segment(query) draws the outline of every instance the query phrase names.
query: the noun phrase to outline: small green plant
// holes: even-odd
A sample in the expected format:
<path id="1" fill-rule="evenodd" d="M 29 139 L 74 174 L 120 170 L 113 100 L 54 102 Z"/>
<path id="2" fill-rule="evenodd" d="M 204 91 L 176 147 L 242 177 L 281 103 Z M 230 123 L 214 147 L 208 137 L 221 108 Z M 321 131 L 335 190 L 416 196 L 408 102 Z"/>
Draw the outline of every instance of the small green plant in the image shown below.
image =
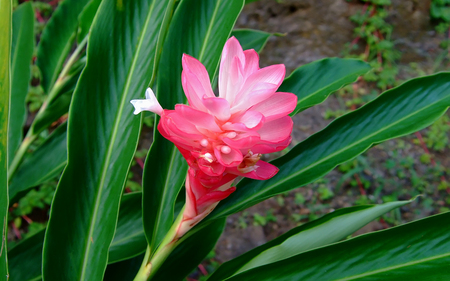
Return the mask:
<path id="1" fill-rule="evenodd" d="M 447 115 L 443 115 L 434 123 L 430 127 L 425 134 L 424 140 L 428 148 L 438 151 L 442 152 L 445 148 L 450 148 L 449 136 L 450 128 L 450 117 Z"/>

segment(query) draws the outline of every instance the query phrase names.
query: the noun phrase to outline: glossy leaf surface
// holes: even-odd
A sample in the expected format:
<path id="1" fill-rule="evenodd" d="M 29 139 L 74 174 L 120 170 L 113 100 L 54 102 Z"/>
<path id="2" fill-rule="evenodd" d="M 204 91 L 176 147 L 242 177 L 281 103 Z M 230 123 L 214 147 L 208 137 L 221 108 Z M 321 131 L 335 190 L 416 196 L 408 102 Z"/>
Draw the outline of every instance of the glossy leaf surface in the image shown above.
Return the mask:
<path id="1" fill-rule="evenodd" d="M 222 0 L 188 0 L 180 2 L 173 17 L 161 57 L 157 83 L 158 87 L 157 96 L 162 107 L 166 109 L 173 109 L 176 103 L 184 103 L 186 99 L 181 86 L 181 74 L 182 70 L 181 61 L 183 52 L 195 57 L 204 64 L 211 78 L 219 62 L 223 46 L 230 34 L 236 20 L 243 6 L 243 0 L 226 1 Z M 186 176 L 187 166 L 186 162 L 173 144 L 165 139 L 155 129 L 154 141 L 145 165 L 143 185 L 144 191 L 143 195 L 144 227 L 147 239 L 152 251 L 162 240 L 165 234 L 169 230 L 174 218 L 173 213 L 174 204 L 179 191 L 183 184 Z"/>
<path id="2" fill-rule="evenodd" d="M 9 258 L 10 280 L 13 281 L 22 281 L 41 280 L 42 252 L 45 230 L 43 230 L 30 237 L 25 239 L 18 244 L 13 248 L 9 250 L 8 254 Z"/>
<path id="3" fill-rule="evenodd" d="M 122 260 L 130 259 L 146 250 L 146 240 L 144 234 L 141 217 L 141 205 L 142 197 L 141 193 L 130 193 L 123 196 L 121 201 L 116 233 L 113 241 L 109 250 L 109 263 L 113 263 Z M 11 280 L 19 280 L 23 281 L 38 280 L 42 278 L 41 273 L 42 253 L 45 230 L 43 230 L 38 233 L 24 240 L 8 252 Z M 139 263 L 137 270 L 141 263 L 142 259 L 141 257 Z"/>
<path id="4" fill-rule="evenodd" d="M 144 258 L 145 254 L 143 254 L 132 258 L 111 264 L 108 264 L 103 281 L 133 281 L 139 269 Z M 145 236 L 143 236 L 143 237 L 145 241 Z"/>
<path id="5" fill-rule="evenodd" d="M 8 273 L 6 248 L 7 234 L 8 200 L 8 142 L 8 129 L 10 105 L 11 77 L 10 62 L 11 62 L 12 12 L 12 0 L 0 0 L 0 87 L 0 187 L 0 230 L 2 234 L 2 240 L 0 250 L 0 276 L 6 276 Z"/>
<path id="6" fill-rule="evenodd" d="M 92 22 L 100 4 L 102 0 L 90 0 L 90 2 L 86 5 L 81 13 L 80 12 L 79 19 L 79 27 L 77 37 L 78 42 L 81 42 L 89 32 L 89 30 L 92 24 Z"/>
<path id="7" fill-rule="evenodd" d="M 23 127 L 26 117 L 26 106 L 25 99 L 28 93 L 31 74 L 31 64 L 34 47 L 34 15 L 31 3 L 27 2 L 18 6 L 13 13 L 13 20 L 12 25 L 13 29 L 12 34 L 11 65 L 11 102 L 10 129 L 8 134 L 9 140 L 8 144 L 10 157 L 9 161 L 11 162 L 13 157 L 23 138 Z"/>
<path id="8" fill-rule="evenodd" d="M 180 243 L 170 255 L 156 274 L 152 280 L 184 280 L 186 276 L 194 270 L 213 249 L 224 229 L 225 225 L 225 219 L 221 219 L 213 222 L 204 228 L 188 237 Z"/>
<path id="9" fill-rule="evenodd" d="M 248 281 L 255 280 L 277 280 L 281 281 L 294 280 L 378 280 L 450 280 L 450 213 L 443 214 L 434 216 L 389 229 L 359 236 L 350 240 L 307 252 L 288 259 L 253 269 L 226 280 L 244 280 Z"/>
<path id="10" fill-rule="evenodd" d="M 78 18 L 89 0 L 65 0 L 60 2 L 57 8 L 43 30 L 38 47 L 36 63 L 40 69 L 42 76 L 41 82 L 43 89 L 47 94 L 50 90 L 58 77 L 60 71 L 73 44 L 78 26 Z"/>
<path id="11" fill-rule="evenodd" d="M 101 280 L 107 264 L 108 250 L 113 238 L 117 221 L 119 202 L 127 175 L 137 144 L 140 126 L 140 118 L 133 115 L 133 108 L 129 102 L 136 93 L 144 92 L 153 71 L 153 59 L 156 51 L 156 40 L 168 1 L 132 0 L 134 1 L 103 1 L 92 25 L 87 52 L 87 64 L 81 75 L 74 93 L 68 119 L 68 163 L 55 194 L 44 244 L 43 274 L 45 280 Z M 70 256 L 70 259 L 62 259 L 61 256 Z"/>
<path id="12" fill-rule="evenodd" d="M 304 65 L 298 68 L 287 78 L 283 82 L 278 91 L 281 92 L 290 92 L 296 94 L 298 98 L 297 105 L 291 116 L 312 106 L 321 103 L 331 94 L 346 85 L 356 81 L 358 77 L 369 71 L 371 67 L 366 63 L 362 61 L 353 59 L 331 58 L 327 58 Z"/>
<path id="13" fill-rule="evenodd" d="M 323 130 L 315 134 L 296 146 L 284 156 L 270 162 L 280 169 L 277 175 L 267 181 L 255 181 L 244 179 L 237 186 L 237 190 L 219 204 L 207 220 L 235 213 L 272 196 L 305 185 L 326 174 L 336 166 L 362 153 L 373 145 L 389 139 L 405 135 L 421 129 L 431 124 L 446 111 L 450 103 L 450 73 L 440 73 L 435 75 L 413 79 L 394 89 L 387 91 L 371 102 L 356 110 L 336 119 Z"/>
<path id="14" fill-rule="evenodd" d="M 269 33 L 258 30 L 246 29 L 238 29 L 233 31 L 231 35 L 236 37 L 244 50 L 250 49 L 254 49 L 255 51 L 259 53 L 264 47 L 271 34 Z"/>
<path id="15" fill-rule="evenodd" d="M 292 229 L 279 237 L 221 265 L 208 280 L 211 281 L 222 280 L 255 267 L 271 263 L 288 258 L 309 250 L 342 240 L 353 233 L 357 230 L 378 217 L 394 209 L 410 203 L 410 201 L 400 201 L 398 202 L 392 202 L 379 205 L 365 205 L 339 209 L 320 218 Z"/>
<path id="16" fill-rule="evenodd" d="M 22 193 L 47 181 L 59 175 L 65 166 L 67 161 L 67 124 L 62 124 L 27 158 L 23 162 L 11 180 L 9 188 L 10 198 L 10 202 L 15 202 L 20 198 Z"/>
<path id="17" fill-rule="evenodd" d="M 142 219 L 142 193 L 134 193 L 124 194 L 121 201 L 117 226 L 115 235 L 109 250 L 109 257 L 108 262 L 113 263 L 136 256 L 144 252 L 147 246 L 147 242 L 144 233 Z"/>

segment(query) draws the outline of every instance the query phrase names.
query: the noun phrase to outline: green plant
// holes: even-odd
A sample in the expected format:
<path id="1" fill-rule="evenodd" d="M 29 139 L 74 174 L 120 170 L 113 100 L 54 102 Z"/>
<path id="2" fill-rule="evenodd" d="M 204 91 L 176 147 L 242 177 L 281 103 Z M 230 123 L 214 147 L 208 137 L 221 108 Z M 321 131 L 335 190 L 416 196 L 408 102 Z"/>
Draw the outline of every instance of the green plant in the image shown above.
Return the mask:
<path id="1" fill-rule="evenodd" d="M 450 105 L 450 73 L 441 73 L 411 80 L 380 95 L 363 106 L 335 120 L 325 128 L 287 150 L 293 125 L 290 117 L 322 102 L 333 92 L 352 83 L 371 68 L 368 64 L 356 59 L 327 58 L 299 67 L 287 79 L 282 64 L 259 69 L 257 51 L 261 50 L 270 34 L 259 31 L 233 31 L 233 26 L 244 5 L 244 0 L 216 0 L 131 0 L 127 1 L 65 0 L 60 4 L 42 33 L 36 60 L 42 75 L 41 85 L 46 98 L 24 137 L 22 123 L 12 126 L 10 121 L 26 119 L 25 101 L 26 90 L 10 94 L 29 85 L 29 62 L 11 59 L 12 51 L 31 57 L 33 46 L 32 7 L 30 2 L 18 6 L 13 27 L 28 30 L 26 37 L 12 37 L 11 1 L 0 0 L 0 37 L 0 135 L 0 179 L 1 183 L 0 212 L 6 218 L 9 207 L 8 189 L 18 201 L 32 186 L 19 184 L 28 181 L 27 170 L 40 176 L 39 183 L 64 168 L 51 204 L 50 218 L 45 228 L 8 251 L 0 258 L 0 275 L 5 276 L 10 272 L 18 280 L 103 280 L 106 272 L 114 272 L 114 280 L 182 280 L 205 259 L 223 232 L 227 217 L 264 200 L 313 183 L 317 196 L 303 200 L 312 204 L 331 198 L 335 190 L 328 188 L 326 180 L 319 180 L 336 166 L 357 157 L 376 144 L 423 129 L 444 114 Z M 447 260 L 431 264 L 426 262 L 447 258 L 450 251 L 449 213 L 445 213 L 385 231 L 341 242 L 361 227 L 387 213 L 394 211 L 390 223 L 398 223 L 398 208 L 410 204 L 412 200 L 396 201 L 395 195 L 384 195 L 388 203 L 343 208 L 319 217 L 330 209 L 330 204 L 317 204 L 304 213 L 310 221 L 220 266 L 208 280 L 272 280 L 276 278 L 288 280 L 319 280 L 331 278 L 351 279 L 352 274 L 372 278 L 379 272 L 394 271 L 394 276 L 404 279 L 429 277 L 431 271 L 446 279 Z M 130 100 L 137 111 L 146 109 L 157 113 L 153 143 L 142 166 L 137 150 L 142 118 L 134 115 Z M 391 46 L 381 40 L 390 31 L 383 29 L 383 8 L 390 1 L 371 1 L 367 7 L 375 15 L 366 19 L 378 29 L 378 43 L 383 47 L 367 55 L 389 60 Z M 137 175 L 129 171 L 134 159 L 143 168 L 142 192 L 123 193 L 128 178 Z M 261 226 L 277 219 L 270 210 L 266 215 L 253 214 L 253 221 Z M 283 150 L 282 156 L 267 164 L 259 154 Z M 394 172 L 406 174 L 414 165 L 406 158 Z M 49 135 L 52 124 L 67 113 L 67 125 L 61 124 Z M 386 77 L 379 73 L 381 89 L 389 88 L 386 82 L 392 73 L 388 71 Z M 371 163 L 361 156 L 355 166 L 367 167 Z M 220 97 L 214 96 L 212 87 L 218 79 Z M 355 181 L 365 189 L 364 181 L 354 173 Z M 7 231 L 6 220 L 2 220 L 3 234 Z M 434 251 L 421 251 L 425 244 Z M 410 255 L 409 247 L 421 256 Z M 48 147 L 55 148 L 56 154 L 49 153 Z M 145 92 L 146 100 L 138 99 Z M 234 183 L 239 175 L 245 178 Z M 332 264 L 332 270 L 322 270 Z M 39 139 L 47 137 L 39 146 Z M 436 168 L 434 174 L 443 173 Z M 138 267 L 126 266 L 135 263 Z"/>

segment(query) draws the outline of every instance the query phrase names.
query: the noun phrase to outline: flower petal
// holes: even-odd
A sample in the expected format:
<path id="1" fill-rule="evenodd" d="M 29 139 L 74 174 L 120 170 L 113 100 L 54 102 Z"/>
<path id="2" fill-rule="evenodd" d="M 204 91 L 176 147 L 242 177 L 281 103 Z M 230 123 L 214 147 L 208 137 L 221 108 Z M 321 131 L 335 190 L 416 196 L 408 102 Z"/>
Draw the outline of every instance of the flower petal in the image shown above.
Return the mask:
<path id="1" fill-rule="evenodd" d="M 220 65 L 218 87 L 219 85 L 219 97 L 225 98 L 229 101 L 231 100 L 227 97 L 230 95 L 234 95 L 232 88 L 240 88 L 240 84 L 244 81 L 239 81 L 239 76 L 243 76 L 237 71 L 242 68 L 245 61 L 245 56 L 241 46 L 238 41 L 235 37 L 231 37 L 226 43 L 223 50 Z"/>
<path id="2" fill-rule="evenodd" d="M 163 110 L 156 97 L 151 89 L 152 88 L 147 88 L 145 95 L 146 99 L 141 99 L 133 100 L 129 101 L 134 105 L 135 109 L 134 113 L 135 115 L 143 111 L 150 111 L 160 115 L 162 114 Z"/>
<path id="3" fill-rule="evenodd" d="M 278 65 L 273 65 L 260 69 L 252 74 L 247 78 L 238 95 L 237 94 L 237 99 L 240 100 L 244 98 L 249 93 L 253 90 L 254 86 L 260 83 L 266 83 L 276 85 L 276 89 L 280 86 L 285 76 L 285 66 L 282 64 L 276 64 Z"/>
<path id="4" fill-rule="evenodd" d="M 292 112 L 295 108 L 297 104 L 297 96 L 291 93 L 277 92 L 269 98 L 251 107 L 251 111 L 257 111 L 263 114 L 265 118 L 265 122 L 271 121 L 287 115 Z"/>
<path id="5" fill-rule="evenodd" d="M 202 128 L 208 130 L 212 132 L 222 132 L 221 128 L 217 124 L 213 116 L 209 114 L 195 109 L 187 105 L 177 104 L 174 109 L 181 114 L 185 118 L 184 122 L 189 122 L 195 125 L 198 129 Z"/>
<path id="6" fill-rule="evenodd" d="M 252 148 L 255 145 L 260 141 L 260 138 L 258 134 L 254 132 L 250 133 L 247 133 L 239 134 L 234 138 L 233 139 L 229 138 L 224 138 L 223 140 L 225 144 L 236 149 L 243 150 Z"/>
<path id="7" fill-rule="evenodd" d="M 245 64 L 243 74 L 246 79 L 248 77 L 252 74 L 258 70 L 259 70 L 259 57 L 257 53 L 254 49 L 244 50 L 245 62 Z"/>
<path id="8" fill-rule="evenodd" d="M 221 164 L 226 167 L 230 167 L 239 165 L 242 161 L 243 157 L 242 153 L 238 150 L 234 148 L 225 146 L 229 148 L 228 153 L 224 153 L 222 147 L 224 146 L 218 146 L 214 148 L 214 154 L 219 162 Z"/>
<path id="9" fill-rule="evenodd" d="M 260 160 L 256 163 L 255 167 L 257 167 L 252 171 L 247 173 L 243 173 L 239 171 L 236 167 L 228 168 L 226 169 L 231 173 L 236 174 L 236 175 L 245 177 L 258 180 L 266 180 L 272 178 L 279 170 L 277 167 L 261 160 Z"/>
<path id="10" fill-rule="evenodd" d="M 264 125 L 257 132 L 260 134 L 261 142 L 266 142 L 275 143 L 280 142 L 284 140 L 289 137 L 292 131 L 293 127 L 293 123 L 292 119 L 288 116 L 284 116 L 284 117 L 264 123 Z"/>
<path id="11" fill-rule="evenodd" d="M 286 148 L 290 143 L 292 139 L 290 136 L 289 137 L 282 141 L 277 143 L 268 143 L 270 142 L 259 143 L 253 146 L 251 149 L 253 153 L 266 154 L 280 151 Z"/>
<path id="12" fill-rule="evenodd" d="M 197 200 L 197 209 L 199 213 L 201 213 L 205 211 L 209 206 L 222 200 L 226 198 L 237 189 L 235 187 L 231 187 L 223 191 L 214 191 L 207 194 L 203 196 Z"/>
<path id="13" fill-rule="evenodd" d="M 203 97 L 214 97 L 214 94 L 212 90 L 208 74 L 204 66 L 196 59 L 188 55 L 183 54 L 182 63 L 183 67 L 182 78 L 182 83 L 183 89 L 190 105 L 195 108 L 202 111 L 206 111 L 206 110 L 202 102 Z"/>
<path id="14" fill-rule="evenodd" d="M 264 115 L 257 111 L 247 110 L 243 115 L 237 118 L 233 118 L 231 122 L 236 123 L 241 123 L 245 125 L 248 129 L 257 129 L 262 126 L 265 120 Z"/>
<path id="15" fill-rule="evenodd" d="M 203 105 L 207 108 L 208 112 L 217 118 L 217 119 L 224 122 L 228 120 L 229 119 L 231 115 L 230 110 L 230 105 L 227 100 L 222 98 L 216 97 L 210 97 L 206 98 L 203 98 Z"/>
<path id="16" fill-rule="evenodd" d="M 266 83 L 261 82 L 253 86 L 250 92 L 246 94 L 237 100 L 235 104 L 231 108 L 231 114 L 237 114 L 241 113 L 250 108 L 254 105 L 259 103 L 269 98 L 274 95 L 278 87 L 277 85 Z"/>

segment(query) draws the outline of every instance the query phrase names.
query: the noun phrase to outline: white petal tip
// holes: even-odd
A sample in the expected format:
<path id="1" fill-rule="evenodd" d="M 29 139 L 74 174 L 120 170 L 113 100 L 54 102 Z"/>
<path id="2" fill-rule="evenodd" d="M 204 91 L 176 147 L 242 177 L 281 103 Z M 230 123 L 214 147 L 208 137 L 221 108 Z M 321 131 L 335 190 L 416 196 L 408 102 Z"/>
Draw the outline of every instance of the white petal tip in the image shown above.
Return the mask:
<path id="1" fill-rule="evenodd" d="M 145 93 L 146 99 L 142 99 L 132 100 L 130 101 L 133 105 L 135 108 L 134 114 L 138 114 L 143 111 L 150 111 L 160 115 L 163 113 L 163 110 L 156 98 L 153 92 L 150 88 L 148 88 Z"/>

